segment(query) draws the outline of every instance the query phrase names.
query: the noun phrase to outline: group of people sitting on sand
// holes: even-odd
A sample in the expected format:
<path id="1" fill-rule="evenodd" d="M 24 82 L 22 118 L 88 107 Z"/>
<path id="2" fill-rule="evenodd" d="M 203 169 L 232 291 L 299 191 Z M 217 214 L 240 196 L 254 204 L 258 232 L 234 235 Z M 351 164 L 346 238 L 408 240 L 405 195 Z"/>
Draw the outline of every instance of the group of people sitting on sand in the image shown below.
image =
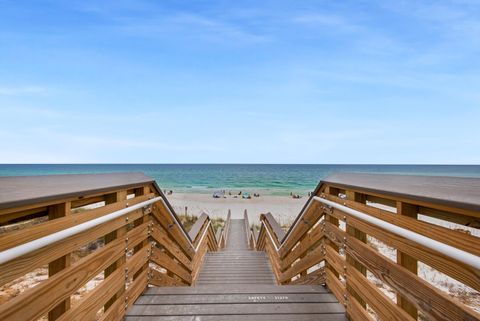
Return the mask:
<path id="1" fill-rule="evenodd" d="M 228 191 L 228 194 L 229 196 L 233 196 L 233 198 L 238 198 L 238 196 L 239 196 L 244 199 L 251 199 L 251 195 L 249 192 L 245 192 L 239 191 L 238 193 L 236 192 Z M 226 198 L 226 191 L 224 190 L 218 190 L 213 193 L 213 198 Z M 260 195 L 259 193 L 255 193 L 254 192 L 253 197 L 260 197 Z"/>

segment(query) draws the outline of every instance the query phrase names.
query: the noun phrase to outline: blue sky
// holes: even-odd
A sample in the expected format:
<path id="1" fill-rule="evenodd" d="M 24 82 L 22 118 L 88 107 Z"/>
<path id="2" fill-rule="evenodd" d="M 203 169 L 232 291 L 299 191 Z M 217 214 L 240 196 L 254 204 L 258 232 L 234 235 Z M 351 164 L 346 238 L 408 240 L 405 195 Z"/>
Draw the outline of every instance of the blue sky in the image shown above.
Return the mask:
<path id="1" fill-rule="evenodd" d="M 480 164 L 480 2 L 475 0 L 435 1 L 285 1 L 281 0 L 223 1 L 0 1 L 0 163 L 51 162 L 55 163 L 136 162 L 169 163 L 389 163 Z"/>

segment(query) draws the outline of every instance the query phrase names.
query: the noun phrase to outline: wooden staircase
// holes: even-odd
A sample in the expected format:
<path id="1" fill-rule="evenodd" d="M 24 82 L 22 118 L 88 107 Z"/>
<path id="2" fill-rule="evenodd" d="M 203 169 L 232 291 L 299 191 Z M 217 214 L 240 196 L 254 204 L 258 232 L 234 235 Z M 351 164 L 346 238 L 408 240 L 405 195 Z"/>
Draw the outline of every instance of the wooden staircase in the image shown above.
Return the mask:
<path id="1" fill-rule="evenodd" d="M 271 268 L 269 260 L 265 252 L 255 251 L 250 250 L 247 246 L 246 233 L 244 229 L 245 223 L 243 219 L 231 220 L 230 230 L 228 234 L 228 241 L 224 250 L 216 252 L 211 252 L 207 253 L 196 284 L 199 285 L 222 284 L 266 284 L 275 285 L 275 278 Z"/>
<path id="2" fill-rule="evenodd" d="M 291 286 L 277 286 L 270 264 L 265 252 L 252 251 L 248 247 L 244 219 L 231 220 L 227 243 L 223 251 L 207 253 L 195 287 L 162 287 L 150 288 L 136 302 L 128 312 L 126 321 L 180 320 L 327 320 L 331 321 L 346 320 L 343 306 L 338 303 L 337 299 L 322 286 L 303 285 Z"/>

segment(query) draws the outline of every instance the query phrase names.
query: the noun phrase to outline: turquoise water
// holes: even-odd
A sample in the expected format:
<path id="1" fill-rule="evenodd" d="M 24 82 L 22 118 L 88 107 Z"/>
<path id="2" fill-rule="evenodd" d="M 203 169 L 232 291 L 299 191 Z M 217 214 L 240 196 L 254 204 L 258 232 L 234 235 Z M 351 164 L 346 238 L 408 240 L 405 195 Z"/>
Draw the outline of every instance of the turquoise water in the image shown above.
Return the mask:
<path id="1" fill-rule="evenodd" d="M 20 165 L 0 164 L 0 176 L 61 174 L 78 173 L 96 173 L 140 171 L 154 178 L 161 187 L 179 192 L 208 193 L 218 189 L 256 191 L 264 194 L 285 195 L 291 192 L 304 193 L 313 190 L 320 180 L 332 173 L 339 172 L 389 173 L 393 174 L 480 177 L 480 165 L 274 165 L 252 164 L 50 164 L 30 164 Z"/>

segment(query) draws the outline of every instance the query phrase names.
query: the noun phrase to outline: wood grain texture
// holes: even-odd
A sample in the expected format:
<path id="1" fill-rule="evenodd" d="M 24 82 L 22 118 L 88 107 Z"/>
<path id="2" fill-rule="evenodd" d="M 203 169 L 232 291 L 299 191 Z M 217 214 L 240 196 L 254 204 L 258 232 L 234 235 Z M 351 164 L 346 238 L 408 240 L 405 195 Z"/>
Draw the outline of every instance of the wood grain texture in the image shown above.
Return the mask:
<path id="1" fill-rule="evenodd" d="M 36 225 L 21 230 L 8 232 L 0 234 L 0 251 L 20 245 L 39 238 L 85 222 L 104 215 L 126 208 L 128 203 L 130 206 L 145 201 L 154 196 L 153 194 L 146 195 L 123 201 L 118 202 L 101 207 L 74 214 L 67 217 L 59 218 Z"/>
<path id="2" fill-rule="evenodd" d="M 369 306 L 373 309 L 382 320 L 403 321 L 411 321 L 415 320 L 378 289 L 376 285 L 370 283 L 363 274 L 358 271 L 355 267 L 348 265 L 347 268 L 347 273 L 348 283 L 358 295 L 359 295 L 363 302 L 367 302 Z M 356 300 L 352 296 L 351 300 Z"/>
<path id="3" fill-rule="evenodd" d="M 428 317 L 437 320 L 476 320 L 480 319 L 480 315 L 451 297 L 447 295 L 401 266 L 385 258 L 363 243 L 353 238 L 348 238 L 346 242 L 347 246 L 347 252 L 364 265 L 378 278 L 403 295 Z"/>

